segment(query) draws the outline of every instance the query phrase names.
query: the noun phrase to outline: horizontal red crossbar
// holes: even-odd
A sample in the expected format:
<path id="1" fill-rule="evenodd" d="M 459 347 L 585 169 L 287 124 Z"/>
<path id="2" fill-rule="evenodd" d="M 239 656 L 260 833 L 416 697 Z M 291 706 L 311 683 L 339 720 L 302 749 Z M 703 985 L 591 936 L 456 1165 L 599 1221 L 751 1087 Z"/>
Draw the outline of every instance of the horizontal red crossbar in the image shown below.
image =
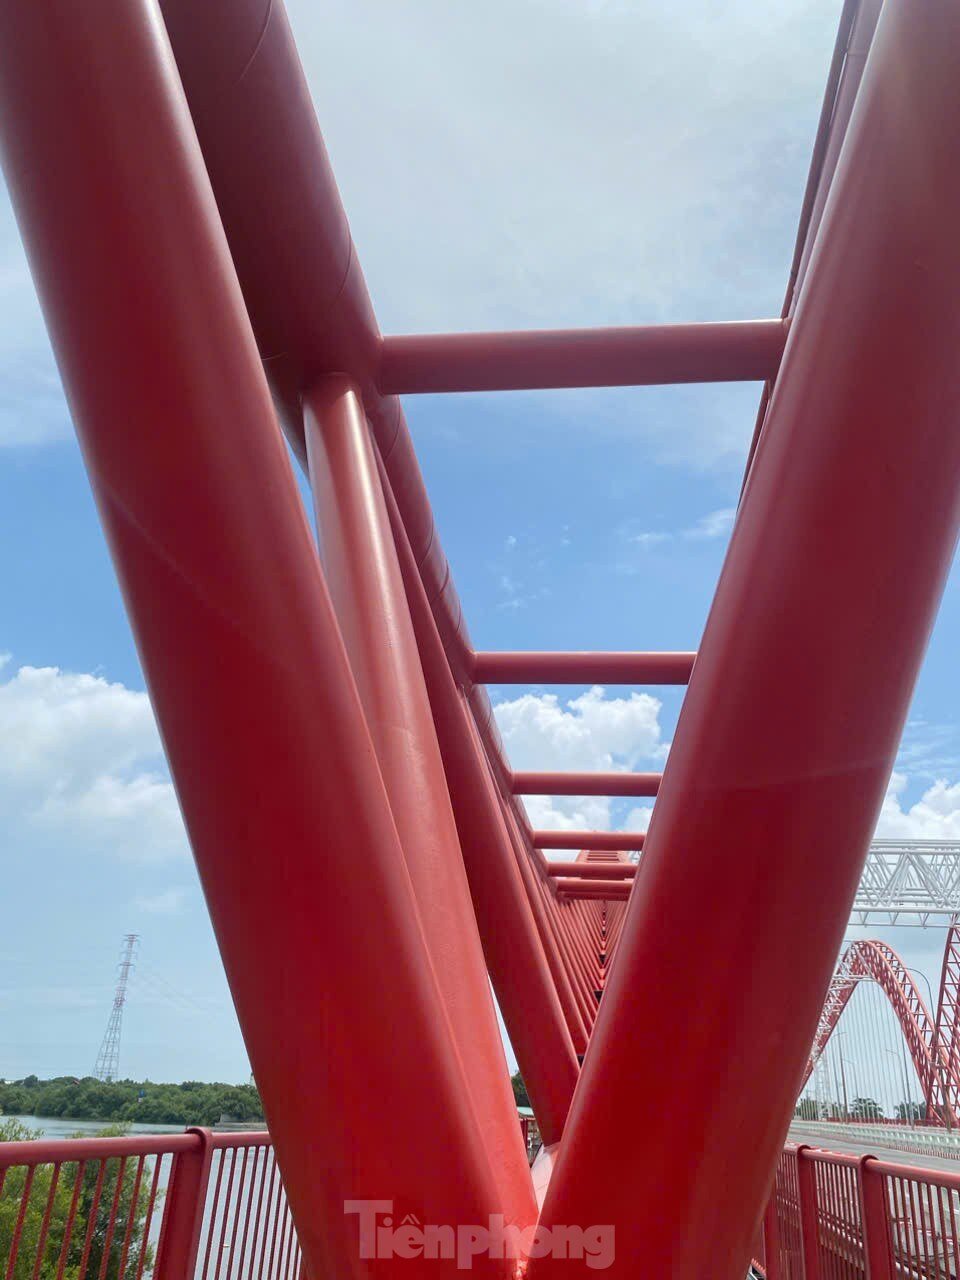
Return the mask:
<path id="1" fill-rule="evenodd" d="M 589 684 L 600 683 L 658 685 L 685 685 L 689 680 L 696 654 L 691 652 L 662 653 L 618 652 L 482 652 L 474 654 L 472 672 L 474 680 L 481 683 L 518 684 Z"/>
<path id="2" fill-rule="evenodd" d="M 582 879 L 561 879 L 556 882 L 558 891 L 565 896 L 582 898 L 614 900 L 618 901 L 627 899 L 632 888 L 632 883 L 627 881 L 610 882 L 606 883 Z"/>
<path id="3" fill-rule="evenodd" d="M 611 772 L 517 772 L 512 774 L 512 790 L 514 795 L 601 796 L 653 797 L 657 795 L 662 775 L 657 773 Z"/>
<path id="4" fill-rule="evenodd" d="M 594 880 L 624 880 L 634 877 L 638 864 L 617 862 L 601 863 L 577 862 L 552 862 L 547 865 L 548 874 L 555 877 L 576 877 Z"/>
<path id="5" fill-rule="evenodd" d="M 532 832 L 531 839 L 533 846 L 538 849 L 574 850 L 626 852 L 643 849 L 645 834 L 640 832 L 575 831 L 555 830 L 537 830 Z"/>
<path id="6" fill-rule="evenodd" d="M 378 387 L 383 394 L 456 392 L 770 380 L 778 370 L 786 337 L 787 321 L 769 320 L 703 324 L 464 334 L 407 335 L 383 338 Z"/>

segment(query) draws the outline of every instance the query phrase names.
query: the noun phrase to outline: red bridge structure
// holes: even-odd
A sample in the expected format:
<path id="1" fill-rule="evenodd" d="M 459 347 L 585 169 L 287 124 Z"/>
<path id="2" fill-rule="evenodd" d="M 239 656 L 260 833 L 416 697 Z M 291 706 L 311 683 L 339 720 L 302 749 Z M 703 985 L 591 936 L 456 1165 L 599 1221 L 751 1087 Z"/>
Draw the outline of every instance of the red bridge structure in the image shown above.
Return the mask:
<path id="1" fill-rule="evenodd" d="M 41 0 L 0 3 L 0 136 L 3 164 L 148 683 L 309 1277 L 408 1276 L 428 1263 L 365 1249 L 351 1204 L 375 1201 L 426 1224 L 615 1227 L 611 1277 L 743 1280 L 779 1166 L 782 1216 L 768 1220 L 766 1263 L 770 1276 L 949 1274 L 900 1268 L 890 1170 L 820 1174 L 814 1159 L 782 1148 L 958 533 L 960 489 L 960 5 L 943 0 L 849 0 L 844 6 L 782 316 L 750 322 L 515 334 L 380 336 L 281 0 Z M 739 512 L 698 653 L 475 653 L 406 427 L 400 394 L 752 380 L 764 386 Z M 514 774 L 499 743 L 486 682 L 688 684 L 664 774 Z M 657 797 L 645 836 L 531 832 L 520 796 L 544 793 Z M 488 974 L 548 1149 L 535 1190 L 522 1146 Z M 197 1215 L 157 1259 L 164 1280 L 193 1274 Z M 587 1261 L 533 1251 L 527 1273 L 540 1280 L 586 1268 Z M 320 550 L 305 519 L 286 445 L 310 477 Z M 208 1168 L 199 1158 L 164 1213 L 200 1196 Z M 517 1261 L 487 1253 L 471 1260 L 483 1275 L 516 1275 Z M 905 995 L 921 1057 L 938 1038 Z M 581 854 L 557 874 L 543 848 Z M 456 1273 L 456 1258 L 431 1259 L 436 1275 Z M 795 1225 L 807 1244 L 770 1244 Z M 633 877 L 621 855 L 643 846 Z M 849 1269 L 824 1271 L 822 1249 Z"/>
<path id="2" fill-rule="evenodd" d="M 858 985 L 864 978 L 874 981 L 886 996 L 896 1016 L 923 1093 L 928 1121 L 956 1128 L 960 1122 L 960 1046 L 955 1042 L 957 1027 L 958 976 L 960 972 L 960 929 L 954 924 L 947 930 L 939 1000 L 935 1012 L 928 1008 L 909 969 L 890 945 L 878 940 L 854 941 L 843 953 L 828 992 L 804 1077 L 805 1085 Z"/>

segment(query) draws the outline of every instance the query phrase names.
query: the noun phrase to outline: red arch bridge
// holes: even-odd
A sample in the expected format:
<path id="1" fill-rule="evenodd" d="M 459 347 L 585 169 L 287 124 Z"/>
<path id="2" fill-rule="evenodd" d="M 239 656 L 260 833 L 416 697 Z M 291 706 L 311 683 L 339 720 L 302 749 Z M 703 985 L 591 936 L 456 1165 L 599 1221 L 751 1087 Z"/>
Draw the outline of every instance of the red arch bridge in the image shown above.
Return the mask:
<path id="1" fill-rule="evenodd" d="M 780 316 L 722 323 L 517 333 L 381 336 L 281 0 L 0 1 L 0 154 L 150 690 L 309 1277 L 402 1277 L 427 1265 L 365 1236 L 351 1205 L 387 1204 L 405 1221 L 479 1232 L 495 1221 L 542 1243 L 589 1231 L 616 1234 L 607 1272 L 635 1280 L 743 1280 L 777 1179 L 762 1252 L 770 1276 L 955 1275 L 955 1181 L 782 1149 L 957 537 L 960 490 L 960 5 L 946 0 L 845 0 Z M 757 382 L 761 399 L 736 522 L 698 653 L 477 653 L 473 647 L 427 499 L 400 396 L 719 381 Z M 664 775 L 514 773 L 499 742 L 486 689 L 488 683 L 687 685 Z M 154 1275 L 179 1280 L 210 1263 L 199 1242 L 209 1176 L 227 1197 L 231 1175 L 203 1135 L 178 1143 Z M 657 797 L 645 836 L 531 831 L 521 797 L 535 793 Z M 921 1009 L 890 956 L 862 948 L 851 961 L 887 984 L 910 1031 L 911 1053 L 945 1119 L 955 1107 L 945 1020 Z M 531 1177 L 517 1124 L 490 981 L 548 1148 Z M 16 1272 L 38 1153 L 17 1154 L 9 1280 Z M 537 1245 L 520 1262 L 534 1280 L 587 1270 L 587 1259 Z M 472 1270 L 512 1278 L 520 1264 L 492 1247 L 472 1257 Z M 304 519 L 290 452 L 310 478 L 318 541 Z M 543 849 L 580 853 L 558 876 Z M 434 1275 L 460 1273 L 456 1257 L 432 1258 Z M 65 1156 L 43 1150 L 67 1184 Z M 370 69 L 355 66 L 358 105 Z M 626 855 L 644 843 L 639 873 Z"/>
<path id="2" fill-rule="evenodd" d="M 954 1129 L 960 1124 L 960 1042 L 957 1037 L 957 1006 L 960 993 L 960 930 L 953 924 L 947 931 L 937 1005 L 932 1009 L 915 975 L 890 945 L 878 940 L 854 941 L 844 952 L 831 982 L 804 1076 L 805 1085 L 821 1063 L 853 994 L 863 983 L 873 983 L 889 1005 L 901 1035 L 905 1063 L 908 1055 L 922 1098 L 922 1115 L 929 1123 Z M 874 1047 L 874 1059 L 889 1048 L 880 1044 Z M 909 1093 L 909 1077 L 904 1076 L 905 1094 Z"/>

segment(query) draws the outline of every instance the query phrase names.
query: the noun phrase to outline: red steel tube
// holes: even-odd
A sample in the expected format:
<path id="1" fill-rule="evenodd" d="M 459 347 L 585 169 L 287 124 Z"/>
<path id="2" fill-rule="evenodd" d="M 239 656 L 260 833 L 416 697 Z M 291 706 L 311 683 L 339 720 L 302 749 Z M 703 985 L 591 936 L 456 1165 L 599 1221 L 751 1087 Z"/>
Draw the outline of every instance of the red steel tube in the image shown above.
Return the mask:
<path id="1" fill-rule="evenodd" d="M 781 1264 L 780 1247 L 780 1228 L 778 1206 L 778 1187 L 775 1179 L 763 1217 L 764 1269 L 766 1280 L 786 1280 Z"/>
<path id="2" fill-rule="evenodd" d="M 532 652 L 477 652 L 472 655 L 471 676 L 477 682 L 495 684 L 596 684 L 683 685 L 687 683 L 696 657 L 695 653 L 587 652 Z"/>
<path id="3" fill-rule="evenodd" d="M 625 852 L 642 850 L 645 842 L 645 833 L 639 832 L 575 831 L 551 830 L 535 830 L 532 834 L 532 845 L 538 849 L 589 851 L 602 851 Z"/>
<path id="4" fill-rule="evenodd" d="M 134 1139 L 126 1137 L 81 1139 L 42 1139 L 0 1143 L 0 1172 L 16 1166 L 35 1166 L 64 1162 L 72 1152 L 82 1151 L 82 1156 L 73 1157 L 89 1161 L 101 1161 L 133 1154 L 154 1156 L 186 1153 L 194 1154 L 200 1151 L 203 1143 L 199 1130 L 193 1129 L 180 1134 L 139 1135 Z M 136 1152 L 130 1145 L 135 1142 Z M 265 1139 L 261 1133 L 260 1142 Z"/>
<path id="5" fill-rule="evenodd" d="M 613 862 L 608 863 L 570 862 L 547 862 L 546 867 L 547 874 L 554 877 L 574 876 L 590 879 L 604 879 L 617 880 L 632 878 L 637 870 L 637 864 Z"/>
<path id="6" fill-rule="evenodd" d="M 605 884 L 590 879 L 559 879 L 557 883 L 557 891 L 569 897 L 592 898 L 607 898 L 611 900 L 625 900 L 629 897 L 632 885 L 622 881 L 612 882 Z"/>
<path id="7" fill-rule="evenodd" d="M 473 718 L 452 676 L 423 585 L 389 483 L 381 467 L 380 474 L 408 604 L 454 812 L 477 923 L 493 987 L 544 1141 L 550 1145 L 560 1139 L 579 1074 L 575 1049 L 510 842 L 497 793 Z"/>
<path id="8" fill-rule="evenodd" d="M 489 1210 L 503 1213 L 507 1221 L 527 1225 L 536 1218 L 536 1205 L 493 1002 L 421 662 L 371 436 L 355 385 L 343 375 L 329 375 L 316 383 L 305 399 L 305 424 L 309 471 L 326 579 L 374 745 L 416 897 L 424 932 L 464 1073 L 464 1105 L 473 1109 L 478 1149 L 487 1153 L 500 1190 L 500 1203 Z"/>
<path id="9" fill-rule="evenodd" d="M 862 1225 L 865 1265 L 865 1280 L 895 1280 L 891 1252 L 891 1238 L 889 1216 L 889 1201 L 886 1188 L 886 1176 L 878 1167 L 878 1162 L 874 1157 L 864 1156 L 859 1163 L 858 1178 L 860 1197 L 860 1218 Z"/>
<path id="10" fill-rule="evenodd" d="M 960 242 L 955 231 L 960 220 L 960 8 L 951 0 L 886 0 L 773 397 L 685 700 L 620 943 L 541 1218 L 542 1223 L 614 1222 L 618 1253 L 608 1277 L 738 1280 L 743 1276 L 892 766 L 917 674 L 956 542 L 960 512 Z M 545 1258 L 532 1261 L 530 1279 L 562 1274 L 563 1263 Z M 597 1135 L 616 1131 L 617 1149 L 597 1148 Z M 684 929 L 676 928 L 676 903 L 683 900 Z M 665 1026 L 672 1028 L 670 1053 L 662 1052 Z M 896 609 L 883 585 L 897 582 Z"/>
<path id="11" fill-rule="evenodd" d="M 436 1018 L 439 995 L 379 770 L 294 480 L 159 11 L 149 0 L 20 6 L 0 5 L 0 142 L 3 164 L 143 663 L 227 975 L 312 1275 L 360 1276 L 356 1219 L 344 1214 L 344 1201 L 384 1187 L 434 1222 L 479 1222 L 497 1193 L 463 1104 L 460 1069 L 445 1024 Z M 407 1273 L 404 1261 L 382 1260 L 377 1274 Z"/>
<path id="12" fill-rule="evenodd" d="M 543 877 L 538 874 L 527 851 L 514 807 L 506 798 L 498 793 L 498 800 L 513 852 L 533 915 L 570 1035 L 577 1055 L 582 1055 L 585 1051 L 588 1034 L 573 977 L 550 908 L 553 902 L 543 883 Z M 473 721 L 475 732 L 479 733 Z"/>
<path id="13" fill-rule="evenodd" d="M 796 1153 L 796 1169 L 802 1266 L 804 1280 L 821 1280 L 818 1198 L 814 1164 L 808 1155 L 809 1148 L 805 1144 L 798 1147 Z"/>
<path id="14" fill-rule="evenodd" d="M 578 1055 L 583 1055 L 592 1024 L 593 1012 L 588 987 L 583 978 L 566 922 L 561 917 L 557 898 L 542 869 L 542 862 L 535 860 L 526 846 L 513 805 L 502 800 L 522 875 L 544 939 L 544 943 Z"/>
<path id="15" fill-rule="evenodd" d="M 780 319 L 620 328 L 391 336 L 382 339 L 378 383 L 382 394 L 396 394 L 647 385 L 702 382 L 763 381 L 775 377 L 783 351 L 788 326 Z"/>
<path id="16" fill-rule="evenodd" d="M 301 396 L 324 373 L 346 373 L 356 380 L 451 662 L 463 663 L 469 650 L 458 599 L 441 546 L 400 402 L 396 397 L 381 397 L 376 385 L 380 335 L 282 0 L 162 0 L 162 9 L 246 303 L 285 432 L 299 460 L 306 465 Z"/>
<path id="17" fill-rule="evenodd" d="M 188 1132 L 198 1140 L 196 1150 L 180 1152 L 176 1155 L 164 1200 L 165 1227 L 154 1270 L 157 1280 L 174 1280 L 194 1273 L 206 1204 L 212 1156 L 211 1132 L 194 1126 Z"/>
<path id="18" fill-rule="evenodd" d="M 662 774 L 656 773 L 609 772 L 514 772 L 512 776 L 513 795 L 600 796 L 652 797 L 657 795 Z"/>
<path id="19" fill-rule="evenodd" d="M 483 938 L 486 952 L 500 954 L 501 962 L 490 967 L 501 1013 L 545 1143 L 551 1146 L 561 1138 L 578 1078 L 582 1026 L 572 1014 L 572 992 L 545 949 L 534 906 L 527 894 L 522 872 L 510 848 L 509 817 L 503 813 L 473 717 L 464 702 L 461 709 L 464 726 L 473 743 L 479 769 L 483 772 L 481 785 L 499 819 L 498 838 L 504 841 L 504 856 L 511 860 L 512 870 L 521 898 L 517 906 L 509 906 L 500 899 L 497 914 L 488 913 L 484 920 Z M 521 934 L 507 938 L 509 920 L 520 909 L 524 931 L 532 930 L 525 947 Z M 518 966 L 525 950 L 534 951 L 536 970 Z M 512 953 L 516 958 L 511 968 L 503 969 L 503 963 Z M 465 807 L 465 820 L 470 814 L 470 805 Z"/>

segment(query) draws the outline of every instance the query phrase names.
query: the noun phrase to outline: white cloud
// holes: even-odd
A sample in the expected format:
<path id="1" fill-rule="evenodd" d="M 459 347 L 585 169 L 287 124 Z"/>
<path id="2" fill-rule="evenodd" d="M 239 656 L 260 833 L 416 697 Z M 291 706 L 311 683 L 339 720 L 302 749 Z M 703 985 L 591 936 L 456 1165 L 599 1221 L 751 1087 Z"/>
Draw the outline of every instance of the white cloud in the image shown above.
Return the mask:
<path id="1" fill-rule="evenodd" d="M 646 832 L 653 812 L 652 806 L 637 806 L 630 810 L 623 824 L 623 830 L 631 832 Z"/>
<path id="2" fill-rule="evenodd" d="M 736 508 L 731 507 L 716 510 L 702 517 L 691 527 L 683 531 L 681 536 L 690 540 L 709 540 L 728 536 L 732 530 L 736 514 Z"/>
<path id="3" fill-rule="evenodd" d="M 186 839 L 173 788 L 165 773 L 159 736 L 147 695 L 90 674 L 24 666 L 0 684 L 0 811 L 9 836 L 13 830 L 51 837 L 67 848 L 145 861 L 182 856 L 186 850 Z"/>
<path id="4" fill-rule="evenodd" d="M 386 332 L 641 323 L 746 318 L 778 312 L 782 300 L 806 172 L 835 32 L 838 0 L 778 0 L 759 17 L 756 0 L 608 3 L 489 0 L 485 5 L 339 0 L 288 0 L 291 22 L 381 324 Z M 757 390 L 690 387 L 672 397 L 611 395 L 552 400 L 541 429 L 553 439 L 560 419 L 580 431 L 586 411 L 591 425 L 646 439 L 663 459 L 698 465 L 739 456 L 749 438 Z M 0 218 L 0 444 L 55 439 L 69 430 L 68 419 L 12 217 L 4 206 Z M 363 104 L 357 101 L 356 66 L 364 66 Z"/>
<path id="5" fill-rule="evenodd" d="M 731 507 L 715 510 L 701 517 L 692 525 L 673 531 L 652 531 L 646 530 L 627 534 L 627 541 L 647 549 L 670 542 L 694 542 L 711 541 L 728 537 L 732 530 L 736 515 L 736 508 Z"/>
<path id="6" fill-rule="evenodd" d="M 494 710 L 510 764 L 515 770 L 596 771 L 662 768 L 670 744 L 662 741 L 659 700 L 646 693 L 634 693 L 627 697 L 608 697 L 602 688 L 597 687 L 566 701 L 553 694 L 527 694 L 495 704 Z M 893 773 L 876 828 L 877 838 L 960 840 L 960 782 L 938 779 L 913 804 L 907 804 L 908 774 L 898 771 Z M 613 807 L 607 797 L 529 797 L 523 799 L 532 824 L 537 829 L 578 830 L 604 830 L 613 827 Z M 633 806 L 616 826 L 624 831 L 646 831 L 653 811 L 652 803 Z"/>
<path id="7" fill-rule="evenodd" d="M 775 0 L 759 22 L 756 0 L 608 3 L 495 0 L 476 6 L 429 0 L 413 5 L 333 0 L 319 22 L 314 0 L 287 0 L 293 27 L 380 323 L 385 333 L 631 324 L 738 319 L 779 314 L 837 21 L 838 0 Z M 694 467 L 741 464 L 756 414 L 758 386 L 729 385 L 534 395 L 533 412 L 515 413 L 511 396 L 496 429 L 512 441 L 520 417 L 537 421 L 537 444 L 555 447 L 559 430 L 641 441 L 659 462 Z M 364 110 L 356 110 L 356 60 L 365 68 Z M 383 215 L 383 191 L 390 191 L 390 217 Z"/>
<path id="8" fill-rule="evenodd" d="M 877 837 L 895 839 L 927 839 L 960 840 L 960 783 L 951 783 L 942 779 L 935 781 L 914 804 L 904 807 L 904 797 L 908 784 L 907 775 L 894 771 L 882 808 L 876 831 Z"/>
<path id="9" fill-rule="evenodd" d="M 646 693 L 633 693 L 626 697 L 608 698 L 603 688 L 595 687 L 577 697 L 564 700 L 553 694 L 527 694 L 495 704 L 494 710 L 510 764 L 515 770 L 600 771 L 637 768 L 641 763 L 656 759 L 661 743 L 660 700 Z M 571 830 L 611 828 L 611 801 L 605 797 L 547 797 L 533 796 L 524 798 L 527 811 L 535 828 Z M 635 809 L 629 816 L 633 819 L 640 811 Z"/>
<path id="10" fill-rule="evenodd" d="M 320 23 L 312 0 L 288 0 L 290 16 L 375 301 L 386 330 L 643 321 L 674 315 L 687 319 L 710 298 L 716 318 L 781 300 L 811 142 L 835 33 L 837 5 L 826 0 L 779 0 L 761 23 L 753 0 L 718 7 L 709 0 L 689 0 L 680 14 L 671 0 L 619 4 L 545 3 L 541 0 L 492 0 L 480 8 L 429 0 L 414 7 L 334 0 Z M 365 57 L 366 110 L 355 110 L 355 55 Z M 391 191 L 391 217 L 383 218 L 382 191 Z M 373 20 L 379 39 L 368 39 Z"/>

